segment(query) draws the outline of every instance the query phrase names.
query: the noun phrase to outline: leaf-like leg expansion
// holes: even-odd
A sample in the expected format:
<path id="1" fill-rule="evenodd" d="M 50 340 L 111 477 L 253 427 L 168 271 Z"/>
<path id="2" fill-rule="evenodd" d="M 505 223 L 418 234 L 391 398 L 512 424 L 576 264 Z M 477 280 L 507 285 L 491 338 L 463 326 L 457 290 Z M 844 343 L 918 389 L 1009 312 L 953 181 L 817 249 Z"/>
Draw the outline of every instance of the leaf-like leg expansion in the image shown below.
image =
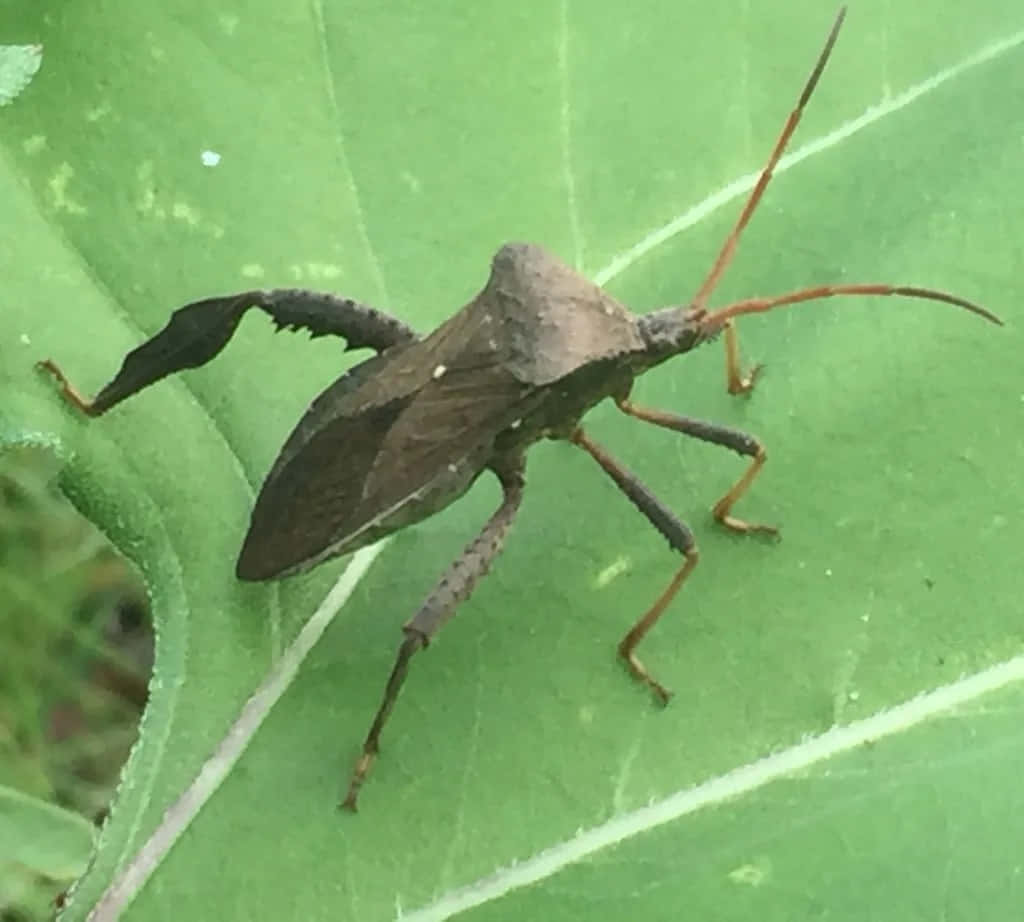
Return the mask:
<path id="1" fill-rule="evenodd" d="M 119 372 L 92 400 L 85 398 L 72 387 L 58 366 L 50 359 L 38 363 L 39 367 L 51 373 L 60 384 L 63 396 L 89 416 L 99 415 L 138 391 L 175 372 L 204 365 L 218 354 L 229 341 L 246 311 L 255 306 L 269 314 L 279 329 L 307 329 L 312 336 L 333 335 L 347 339 L 347 349 L 369 347 L 379 352 L 394 345 L 416 339 L 415 332 L 396 318 L 357 302 L 328 294 L 296 289 L 277 289 L 268 291 L 252 291 L 194 302 L 175 311 L 163 329 L 127 355 Z"/>
<path id="2" fill-rule="evenodd" d="M 779 530 L 774 526 L 750 523 L 730 515 L 733 506 L 746 492 L 766 461 L 766 450 L 757 438 L 744 432 L 714 423 L 670 413 L 638 407 L 625 399 L 616 400 L 619 409 L 633 417 L 698 439 L 729 448 L 741 455 L 752 458 L 751 464 L 740 478 L 713 507 L 713 515 L 720 523 L 733 530 L 742 533 L 761 533 L 777 535 Z"/>
<path id="3" fill-rule="evenodd" d="M 660 617 L 698 562 L 699 556 L 693 534 L 649 489 L 637 476 L 624 467 L 586 436 L 582 429 L 577 428 L 570 438 L 573 443 L 583 448 L 592 456 L 636 507 L 667 540 L 672 548 L 684 555 L 684 562 L 667 587 L 647 612 L 631 627 L 618 646 L 618 650 L 634 677 L 646 683 L 663 703 L 667 703 L 671 694 L 663 685 L 651 676 L 634 652 L 635 648 Z"/>
<path id="4" fill-rule="evenodd" d="M 383 727 L 391 713 L 407 674 L 411 657 L 432 638 L 455 613 L 457 606 L 464 602 L 500 552 L 507 534 L 522 501 L 524 482 L 524 461 L 516 457 L 506 470 L 497 471 L 503 490 L 503 502 L 475 538 L 449 567 L 415 615 L 403 627 L 405 638 L 400 647 L 381 702 L 358 759 L 342 806 L 355 812 L 359 792 L 379 751 L 379 738 Z"/>

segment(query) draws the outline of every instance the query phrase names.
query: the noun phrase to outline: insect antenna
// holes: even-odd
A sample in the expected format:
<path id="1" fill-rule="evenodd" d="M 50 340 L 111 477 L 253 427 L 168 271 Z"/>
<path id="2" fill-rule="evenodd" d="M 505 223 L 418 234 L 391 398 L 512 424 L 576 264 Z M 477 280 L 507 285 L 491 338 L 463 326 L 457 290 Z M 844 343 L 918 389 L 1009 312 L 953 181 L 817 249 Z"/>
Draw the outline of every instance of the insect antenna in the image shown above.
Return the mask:
<path id="1" fill-rule="evenodd" d="M 700 311 L 705 308 L 707 302 L 732 260 L 741 235 L 758 205 L 778 163 L 798 125 L 804 109 L 813 92 L 830 55 L 846 14 L 846 6 L 840 8 L 824 47 L 800 96 L 795 108 L 790 113 L 766 165 L 760 175 L 735 225 L 725 241 L 710 271 L 691 302 L 691 307 Z"/>
<path id="2" fill-rule="evenodd" d="M 975 303 L 943 291 L 910 286 L 899 286 L 877 283 L 830 285 L 810 287 L 771 297 L 748 298 L 732 303 L 710 313 L 705 313 L 700 319 L 701 325 L 712 332 L 734 318 L 748 314 L 767 312 L 777 307 L 830 297 L 858 295 L 887 296 L 894 295 L 926 300 L 943 302 L 963 308 L 1001 326 L 1003 322 L 998 316 Z"/>

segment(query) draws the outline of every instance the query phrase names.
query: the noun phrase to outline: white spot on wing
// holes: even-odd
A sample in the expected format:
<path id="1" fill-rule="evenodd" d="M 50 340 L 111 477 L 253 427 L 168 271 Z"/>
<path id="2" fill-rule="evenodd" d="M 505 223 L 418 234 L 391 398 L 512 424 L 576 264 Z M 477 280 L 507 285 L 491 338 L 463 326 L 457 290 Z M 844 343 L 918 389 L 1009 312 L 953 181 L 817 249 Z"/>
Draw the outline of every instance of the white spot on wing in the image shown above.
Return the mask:
<path id="1" fill-rule="evenodd" d="M 203 150 L 200 156 L 202 164 L 207 167 L 215 167 L 221 162 L 221 156 L 218 152 L 211 150 Z"/>
<path id="2" fill-rule="evenodd" d="M 432 375 L 433 379 L 437 380 L 441 378 L 447 371 L 447 367 L 443 364 L 438 364 L 435 368 Z"/>

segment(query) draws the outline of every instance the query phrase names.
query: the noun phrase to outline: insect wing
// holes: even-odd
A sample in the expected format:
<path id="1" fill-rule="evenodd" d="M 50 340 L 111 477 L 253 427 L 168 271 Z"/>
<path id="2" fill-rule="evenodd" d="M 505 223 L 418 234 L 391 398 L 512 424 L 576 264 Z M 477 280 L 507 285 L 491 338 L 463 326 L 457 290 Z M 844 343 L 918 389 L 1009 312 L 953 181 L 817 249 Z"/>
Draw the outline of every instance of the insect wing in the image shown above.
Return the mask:
<path id="1" fill-rule="evenodd" d="M 394 485 L 401 483 L 416 489 L 422 488 L 446 471 L 455 473 L 454 469 L 483 450 L 489 454 L 496 436 L 529 410 L 535 389 L 520 382 L 507 369 L 496 363 L 446 366 L 443 373 L 425 385 L 396 420 L 381 444 L 380 452 L 366 483 L 367 498 L 376 497 L 380 505 L 396 499 Z"/>
<path id="2" fill-rule="evenodd" d="M 411 398 L 407 397 L 351 415 L 337 415 L 324 425 L 297 427 L 285 448 L 300 441 L 301 451 L 292 450 L 287 461 L 277 463 L 260 491 L 235 572 L 241 579 L 262 580 L 301 571 L 330 555 L 323 552 L 357 527 L 364 482 L 379 453 L 381 441 Z"/>
<path id="3" fill-rule="evenodd" d="M 491 349 L 489 339 L 481 352 L 471 304 L 427 338 L 361 363 L 320 395 L 293 431 L 260 492 L 236 570 L 241 579 L 262 580 L 303 571 L 329 557 L 358 548 L 394 530 L 425 518 L 460 496 L 487 462 L 495 436 L 526 410 L 533 389 L 516 380 L 502 365 L 501 349 Z"/>

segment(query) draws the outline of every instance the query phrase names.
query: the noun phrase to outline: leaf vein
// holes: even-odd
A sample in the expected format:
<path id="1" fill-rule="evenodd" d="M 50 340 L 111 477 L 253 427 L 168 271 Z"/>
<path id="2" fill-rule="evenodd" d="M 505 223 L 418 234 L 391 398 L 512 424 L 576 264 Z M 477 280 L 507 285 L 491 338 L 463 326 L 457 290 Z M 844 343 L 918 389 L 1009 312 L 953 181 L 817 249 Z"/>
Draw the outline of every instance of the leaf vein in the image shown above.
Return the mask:
<path id="1" fill-rule="evenodd" d="M 321 59 L 328 102 L 335 122 L 335 138 L 338 160 L 346 179 L 346 183 L 352 198 L 356 229 L 365 248 L 382 307 L 386 308 L 391 304 L 381 266 L 368 231 L 358 186 L 347 155 L 347 147 L 336 87 L 336 80 L 330 57 L 326 22 L 322 0 L 311 0 Z"/>
<path id="2" fill-rule="evenodd" d="M 792 151 L 781 159 L 773 174 L 777 175 L 797 165 L 806 159 L 831 148 L 884 118 L 896 113 L 951 80 L 1024 44 L 1024 29 L 986 45 L 970 56 L 914 85 L 895 96 L 886 96 L 876 104 L 868 107 L 860 116 L 842 124 L 832 131 L 811 141 Z M 616 255 L 594 275 L 594 282 L 604 285 L 619 276 L 650 252 L 698 223 L 731 201 L 749 192 L 757 181 L 760 170 L 735 179 L 663 225 L 653 229 L 634 245 Z"/>

